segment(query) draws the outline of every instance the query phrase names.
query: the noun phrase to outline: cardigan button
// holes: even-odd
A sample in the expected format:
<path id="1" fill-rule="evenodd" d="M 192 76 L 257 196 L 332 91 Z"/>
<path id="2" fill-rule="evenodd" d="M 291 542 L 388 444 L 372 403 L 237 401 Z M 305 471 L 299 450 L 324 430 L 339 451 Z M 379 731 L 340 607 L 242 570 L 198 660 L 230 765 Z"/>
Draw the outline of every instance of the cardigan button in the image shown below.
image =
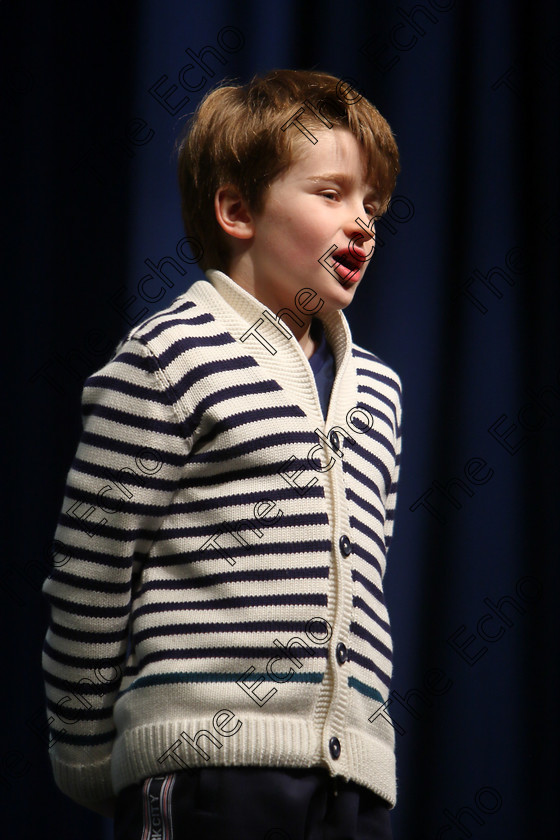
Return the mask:
<path id="1" fill-rule="evenodd" d="M 339 739 L 333 736 L 329 741 L 329 750 L 332 757 L 335 760 L 339 758 L 341 751 L 341 745 Z"/>
<path id="2" fill-rule="evenodd" d="M 333 431 L 330 432 L 330 440 L 333 446 L 337 452 L 341 452 L 340 438 L 337 432 L 333 430 Z"/>
<path id="3" fill-rule="evenodd" d="M 336 656 L 337 660 L 340 665 L 344 664 L 348 659 L 348 650 L 345 644 L 341 643 L 338 643 L 336 649 Z"/>
<path id="4" fill-rule="evenodd" d="M 341 535 L 339 542 L 340 549 L 342 554 L 347 557 L 352 553 L 352 546 L 350 541 L 347 535 Z"/>

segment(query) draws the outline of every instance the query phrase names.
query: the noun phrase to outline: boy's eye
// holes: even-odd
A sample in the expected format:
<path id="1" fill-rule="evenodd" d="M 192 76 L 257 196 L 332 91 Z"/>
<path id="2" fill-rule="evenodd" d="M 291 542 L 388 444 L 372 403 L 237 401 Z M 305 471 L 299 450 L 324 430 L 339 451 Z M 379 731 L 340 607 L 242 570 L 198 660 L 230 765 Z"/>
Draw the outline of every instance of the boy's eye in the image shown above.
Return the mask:
<path id="1" fill-rule="evenodd" d="M 365 204 L 364 209 L 368 217 L 379 218 L 377 205 Z M 320 195 L 332 201 L 336 201 L 340 198 L 340 194 L 335 190 L 325 190 L 320 193 Z"/>

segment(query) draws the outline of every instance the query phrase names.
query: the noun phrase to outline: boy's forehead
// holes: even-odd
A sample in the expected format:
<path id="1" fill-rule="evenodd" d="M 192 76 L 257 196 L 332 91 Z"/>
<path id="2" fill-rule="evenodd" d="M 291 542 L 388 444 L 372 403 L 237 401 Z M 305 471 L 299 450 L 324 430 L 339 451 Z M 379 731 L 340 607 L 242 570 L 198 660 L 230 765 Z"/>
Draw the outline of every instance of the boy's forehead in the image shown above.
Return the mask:
<path id="1" fill-rule="evenodd" d="M 333 127 L 333 129 L 314 129 L 314 134 L 317 142 L 313 143 L 305 137 L 297 138 L 294 142 L 292 159 L 287 174 L 291 173 L 296 176 L 303 177 L 310 175 L 321 175 L 338 172 L 353 176 L 365 182 L 371 180 L 372 173 L 368 173 L 367 160 L 365 150 L 350 130 L 340 127 Z"/>

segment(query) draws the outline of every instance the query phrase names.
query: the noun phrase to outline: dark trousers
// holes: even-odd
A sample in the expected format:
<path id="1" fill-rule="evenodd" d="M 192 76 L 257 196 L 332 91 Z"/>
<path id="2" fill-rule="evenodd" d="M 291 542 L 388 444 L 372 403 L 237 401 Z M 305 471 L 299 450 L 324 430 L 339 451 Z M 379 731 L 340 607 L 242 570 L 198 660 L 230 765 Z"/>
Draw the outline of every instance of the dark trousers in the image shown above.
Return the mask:
<path id="1" fill-rule="evenodd" d="M 281 769 L 246 767 L 230 768 L 208 767 L 151 778 L 123 790 L 118 796 L 115 817 L 115 840 L 392 840 L 389 812 L 386 802 L 367 789 L 354 783 L 332 778 L 325 769 Z"/>

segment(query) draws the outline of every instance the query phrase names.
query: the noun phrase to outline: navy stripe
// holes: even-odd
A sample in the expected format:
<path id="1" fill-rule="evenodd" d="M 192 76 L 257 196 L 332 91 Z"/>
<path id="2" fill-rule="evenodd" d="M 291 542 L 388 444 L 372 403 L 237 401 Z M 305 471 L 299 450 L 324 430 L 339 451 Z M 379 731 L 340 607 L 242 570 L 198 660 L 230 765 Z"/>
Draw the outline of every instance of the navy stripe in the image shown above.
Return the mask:
<path id="1" fill-rule="evenodd" d="M 365 350 L 361 348 L 356 345 L 352 345 L 352 356 L 355 358 L 361 358 L 366 359 L 375 363 L 385 364 L 381 359 L 370 351 Z"/>
<path id="2" fill-rule="evenodd" d="M 75 692 L 74 697 L 63 696 L 56 702 L 47 699 L 47 709 L 55 714 L 59 718 L 61 725 L 73 725 L 73 723 L 89 721 L 107 721 L 112 724 L 112 710 L 110 706 L 100 709 L 88 708 L 91 704 L 81 691 L 81 685 L 77 685 L 72 689 L 66 689 L 72 692 Z M 74 705 L 61 701 L 73 700 L 75 704 L 80 702 L 76 697 L 83 697 L 87 707 Z"/>
<path id="3" fill-rule="evenodd" d="M 358 393 L 365 393 L 371 395 L 375 400 L 384 404 L 392 411 L 390 416 L 385 415 L 381 412 L 375 409 L 375 415 L 386 422 L 390 426 L 393 431 L 398 432 L 396 408 L 390 398 L 371 387 L 361 384 L 358 387 Z"/>
<path id="4" fill-rule="evenodd" d="M 190 318 L 184 316 L 184 313 L 196 306 L 196 304 L 190 301 L 178 306 L 173 305 L 168 309 L 163 312 L 157 312 L 141 324 L 137 328 L 130 338 L 143 342 L 148 342 L 158 337 L 173 325 L 188 326 L 194 326 L 197 322 L 202 324 L 211 323 L 215 321 L 214 317 L 208 313 L 204 313 Z M 182 317 L 178 317 L 181 313 Z"/>
<path id="5" fill-rule="evenodd" d="M 362 509 L 367 515 L 375 518 L 381 524 L 385 523 L 383 516 L 375 506 L 371 504 L 364 498 L 356 493 L 356 491 L 350 487 L 346 487 L 346 496 L 348 500 L 354 503 Z M 378 493 L 375 498 L 379 498 Z"/>
<path id="6" fill-rule="evenodd" d="M 353 549 L 355 554 L 375 569 L 380 579 L 382 578 L 381 566 L 379 560 L 373 555 L 362 548 L 356 541 L 353 545 Z M 380 553 L 383 557 L 386 552 L 386 548 L 384 542 L 380 547 Z"/>
<path id="7" fill-rule="evenodd" d="M 394 378 L 387 375 L 376 370 L 375 371 L 364 368 L 357 367 L 356 371 L 359 377 L 361 375 L 383 384 L 393 389 L 400 398 L 402 395 L 401 388 L 398 383 Z"/>
<path id="8" fill-rule="evenodd" d="M 268 549 L 284 551 L 286 547 L 285 540 L 268 543 L 260 542 L 263 534 L 259 537 L 258 531 L 263 531 L 267 528 L 276 528 L 280 526 L 284 528 L 295 527 L 299 528 L 317 525 L 328 524 L 328 516 L 325 512 L 307 515 L 301 514 L 288 515 L 284 514 L 280 515 L 281 508 L 271 508 L 271 519 L 253 517 L 253 510 L 249 513 L 250 518 L 244 519 L 239 519 L 221 523 L 216 522 L 206 525 L 161 528 L 157 534 L 157 539 L 161 541 L 178 537 L 210 537 L 214 535 L 217 539 L 222 535 L 230 534 L 239 543 L 234 534 L 243 533 L 242 539 L 249 543 L 257 539 L 264 550 Z M 205 508 L 214 512 L 216 506 Z M 312 543 L 314 551 L 316 543 Z M 204 551 L 211 550 L 207 547 Z"/>
<path id="9" fill-rule="evenodd" d="M 354 662 L 372 673 L 388 688 L 390 687 L 391 681 L 390 675 L 384 671 L 375 663 L 371 659 L 353 650 L 349 650 L 349 661 Z"/>
<path id="10" fill-rule="evenodd" d="M 65 542 L 57 538 L 57 545 L 59 548 L 59 553 L 65 556 L 101 565 L 109 566 L 113 569 L 125 569 L 131 566 L 132 558 L 119 558 L 111 554 L 92 549 L 88 549 L 73 545 L 71 547 Z"/>
<path id="11" fill-rule="evenodd" d="M 125 483 L 138 487 L 145 487 L 157 490 L 175 490 L 181 484 L 177 481 L 161 478 L 157 473 L 153 476 L 147 475 L 130 467 L 130 471 L 126 470 L 127 482 Z M 78 473 L 91 476 L 97 479 L 101 482 L 106 482 L 109 477 L 107 466 L 95 464 L 76 457 L 72 464 L 72 468 Z M 137 455 L 139 451 L 137 447 L 132 447 Z"/>
<path id="12" fill-rule="evenodd" d="M 311 477 L 317 476 L 317 472 L 311 469 L 306 459 L 296 457 L 289 465 L 284 461 L 273 461 L 252 467 L 248 467 L 244 469 L 228 469 L 223 465 L 217 465 L 214 473 L 208 469 L 206 475 L 197 476 L 197 485 L 201 487 L 224 484 L 230 484 L 235 481 L 243 481 L 256 480 L 270 476 L 278 476 L 278 482 L 282 481 L 280 473 L 285 470 L 289 472 L 300 470 L 308 471 Z M 169 482 L 166 484 L 178 488 L 192 487 L 192 478 L 179 479 L 176 483 Z M 308 478 L 303 475 L 299 480 L 300 486 L 304 485 Z M 293 488 L 292 498 L 302 498 L 300 494 Z"/>
<path id="13" fill-rule="evenodd" d="M 139 591 L 138 595 L 151 591 L 172 591 L 178 589 L 187 590 L 220 585 L 228 582 L 235 583 L 246 581 L 271 581 L 290 580 L 294 578 L 307 579 L 323 579 L 329 577 L 329 567 L 301 567 L 299 568 L 284 568 L 234 571 L 227 571 L 204 575 L 193 578 L 187 578 L 168 580 L 154 580 L 146 582 Z M 293 548 L 291 553 L 297 553 Z"/>
<path id="14" fill-rule="evenodd" d="M 116 582 L 102 581 L 66 572 L 63 568 L 59 568 L 55 567 L 50 574 L 51 579 L 56 580 L 63 584 L 80 586 L 82 591 L 110 593 L 117 594 L 126 594 L 131 586 L 128 582 L 118 583 Z"/>
<path id="15" fill-rule="evenodd" d="M 196 610 L 201 611 L 208 610 L 241 609 L 245 610 L 249 607 L 254 608 L 262 606 L 282 606 L 286 605 L 299 606 L 327 607 L 327 597 L 321 593 L 313 594 L 298 593 L 294 594 L 240 596 L 229 596 L 221 598 L 180 602 L 168 600 L 165 604 L 157 603 L 147 604 L 133 610 L 132 615 L 133 620 L 148 614 L 163 612 Z"/>
<path id="16" fill-rule="evenodd" d="M 108 518 L 115 512 L 131 514 L 142 514 L 153 517 L 161 517 L 166 514 L 170 515 L 174 512 L 180 512 L 181 505 L 175 506 L 175 511 L 171 505 L 142 503 L 135 500 L 134 496 L 130 499 L 126 498 L 122 492 L 117 493 L 117 488 L 112 488 L 112 495 L 99 496 L 99 491 L 112 479 L 106 478 L 104 485 L 100 476 L 100 485 L 97 492 L 89 492 L 71 487 L 66 488 L 67 499 L 86 503 L 99 509 L 92 514 L 91 532 L 94 522 L 103 517 Z M 65 519 L 65 523 L 74 529 L 74 522 L 78 521 L 77 516 L 78 508 L 75 508 L 76 514 L 72 516 L 71 523 Z M 205 510 L 211 510 L 214 506 L 206 503 Z M 104 505 L 104 509 L 99 508 L 100 502 Z M 124 479 L 120 484 L 125 485 Z M 128 486 L 127 491 L 132 492 Z"/>
<path id="17" fill-rule="evenodd" d="M 51 728 L 52 737 L 58 742 L 65 744 L 76 746 L 88 746 L 92 747 L 112 742 L 116 735 L 116 730 L 113 729 L 106 733 L 102 733 L 91 735 L 77 735 L 72 734 L 68 731 L 62 730 L 62 731 Z"/>
<path id="18" fill-rule="evenodd" d="M 189 460 L 192 463 L 206 463 L 217 462 L 222 463 L 223 461 L 269 449 L 273 446 L 278 445 L 303 443 L 312 446 L 316 441 L 316 437 L 310 432 L 294 432 L 287 431 L 258 436 L 228 448 L 216 449 L 192 455 Z"/>
<path id="19" fill-rule="evenodd" d="M 109 643 L 120 642 L 127 638 L 129 632 L 127 627 L 119 630 L 109 631 L 88 631 L 64 626 L 52 620 L 50 627 L 51 631 L 58 637 L 73 641 L 85 642 L 91 644 L 105 644 Z"/>
<path id="20" fill-rule="evenodd" d="M 381 642 L 378 638 L 374 636 L 357 622 L 353 621 L 350 625 L 350 632 L 367 642 L 376 650 L 392 662 L 392 650 Z"/>
<path id="21" fill-rule="evenodd" d="M 277 620 L 272 621 L 260 620 L 255 621 L 199 622 L 164 624 L 133 633 L 134 644 L 138 644 L 148 638 L 163 636 L 176 636 L 192 634 L 272 632 L 293 633 L 303 636 L 306 629 L 306 623 L 301 621 Z"/>
<path id="22" fill-rule="evenodd" d="M 182 354 L 201 347 L 223 347 L 229 344 L 234 344 L 235 340 L 228 332 L 223 332 L 212 335 L 204 336 L 199 334 L 187 337 L 183 337 L 176 341 L 165 351 L 161 352 L 158 356 L 158 361 L 160 368 L 164 369 Z"/>
<path id="23" fill-rule="evenodd" d="M 68 600 L 59 596 L 49 595 L 49 603 L 53 606 L 62 609 L 68 614 L 86 617 L 107 619 L 114 618 L 122 618 L 127 616 L 130 610 L 130 602 L 121 607 L 109 607 L 106 605 L 100 607 L 82 603 L 75 600 L 76 599 Z"/>
<path id="24" fill-rule="evenodd" d="M 375 532 L 371 531 L 371 529 L 361 525 L 352 515 L 350 518 L 350 524 L 359 531 L 361 531 L 373 541 L 379 549 L 380 553 L 384 555 L 386 552 L 385 539 L 381 540 Z M 381 568 L 377 560 L 370 555 L 364 552 L 359 555 L 369 562 L 373 563 L 381 575 Z"/>
<path id="25" fill-rule="evenodd" d="M 187 429 L 189 429 L 191 434 L 200 425 L 205 412 L 215 408 L 221 403 L 231 399 L 277 392 L 281 390 L 280 385 L 274 380 L 264 380 L 260 382 L 255 382 L 233 385 L 216 389 L 210 394 L 200 400 L 197 404 L 186 424 Z"/>
<path id="26" fill-rule="evenodd" d="M 86 678 L 86 680 L 80 673 L 76 679 L 66 679 L 60 678 L 54 674 L 47 673 L 45 678 L 49 685 L 69 695 L 72 702 L 81 703 L 80 698 L 85 698 L 84 708 L 88 709 L 88 704 L 91 705 L 88 698 L 103 698 L 107 695 L 115 692 L 118 688 L 120 684 L 120 679 L 110 684 L 101 682 Z M 60 696 L 55 704 L 60 704 L 65 696 Z M 94 712 L 93 708 L 88 711 Z M 80 682 L 78 677 L 84 681 Z"/>
<path id="27" fill-rule="evenodd" d="M 162 404 L 168 404 L 170 398 L 165 393 L 158 389 L 145 387 L 123 379 L 99 373 L 93 375 L 87 379 L 84 387 L 87 389 L 100 389 L 132 397 L 136 399 Z M 87 400 L 91 400 L 93 395 L 85 393 L 86 399 L 81 411 L 87 414 L 89 402 Z M 138 357 L 132 356 L 136 360 Z"/>
<path id="28" fill-rule="evenodd" d="M 249 356 L 234 357 L 236 358 L 205 362 L 193 367 L 179 379 L 176 388 L 179 394 L 183 394 L 203 379 L 215 375 L 226 372 L 231 373 L 235 371 L 246 370 L 251 368 L 258 367 L 258 365 L 254 358 Z"/>
<path id="29" fill-rule="evenodd" d="M 167 330 L 167 325 L 171 319 L 176 319 L 177 315 L 181 314 L 180 324 L 193 324 L 198 316 L 187 317 L 186 313 L 193 309 L 198 308 L 195 301 L 185 300 L 186 292 L 176 298 L 166 310 L 156 312 L 134 328 L 130 334 L 130 339 L 144 342 L 158 336 L 161 332 Z M 211 322 L 215 320 L 209 313 L 201 313 Z"/>
<path id="30" fill-rule="evenodd" d="M 286 659 L 286 664 L 291 661 L 285 657 L 281 648 L 272 646 L 261 646 L 257 647 L 234 645 L 227 647 L 217 645 L 206 648 L 196 648 L 192 646 L 184 648 L 175 648 L 169 649 L 161 648 L 148 654 L 138 660 L 138 670 L 152 663 L 172 661 L 177 659 L 187 661 L 193 659 L 199 659 L 219 657 L 222 662 L 228 659 L 268 659 L 275 658 Z M 290 650 L 291 655 L 297 659 L 327 659 L 328 651 L 321 649 L 310 649 L 292 646 Z M 280 665 L 275 669 L 280 673 L 285 673 L 289 671 L 289 665 Z"/>
<path id="31" fill-rule="evenodd" d="M 303 411 L 299 407 L 292 405 L 273 406 L 243 411 L 233 412 L 227 417 L 221 419 L 213 425 L 211 434 L 206 435 L 203 439 L 205 443 L 213 439 L 219 434 L 246 425 L 272 419 L 301 417 L 305 416 Z"/>
<path id="32" fill-rule="evenodd" d="M 181 437 L 181 433 L 177 426 L 177 421 L 166 421 L 155 418 L 145 417 L 98 403 L 84 406 L 83 417 L 98 417 L 106 419 L 116 423 L 120 423 L 126 427 L 142 429 L 146 431 L 153 431 L 164 435 L 168 435 L 176 437 Z M 91 439 L 108 440 L 102 436 L 90 433 Z M 105 442 L 102 448 L 109 448 Z"/>
<path id="33" fill-rule="evenodd" d="M 242 544 L 223 546 L 218 542 L 219 548 L 208 546 L 195 552 L 184 552 L 179 554 L 159 556 L 158 561 L 162 564 L 174 565 L 178 562 L 180 563 L 205 560 L 220 560 L 224 563 L 227 556 L 232 558 L 255 555 L 262 556 L 269 554 L 280 556 L 312 554 L 330 547 L 330 541 L 311 541 L 288 543 L 251 543 L 247 541 L 247 545 Z M 288 575 L 292 575 L 291 569 Z"/>
<path id="34" fill-rule="evenodd" d="M 382 619 L 380 617 L 360 596 L 353 596 L 353 606 L 360 610 L 379 625 L 383 630 L 390 634 L 391 631 L 390 624 Z"/>
<path id="35" fill-rule="evenodd" d="M 357 581 L 381 603 L 385 606 L 384 597 L 382 590 L 365 577 L 358 571 L 354 569 L 352 572 L 352 576 L 353 580 Z"/>
<path id="36" fill-rule="evenodd" d="M 378 485 L 362 472 L 346 460 L 343 463 L 343 469 L 359 483 L 369 488 L 379 497 L 379 489 Z M 379 458 L 371 455 L 370 463 L 377 468 L 381 475 L 384 483 L 385 494 L 387 495 L 392 481 L 392 477 L 384 462 Z"/>
<path id="37" fill-rule="evenodd" d="M 185 502 L 173 502 L 168 509 L 168 514 L 172 515 L 180 513 L 190 513 L 213 510 L 219 510 L 224 504 L 231 508 L 237 506 L 260 503 L 264 501 L 272 501 L 276 502 L 276 507 L 270 509 L 270 517 L 274 517 L 277 513 L 283 500 L 294 498 L 294 489 L 283 483 L 283 487 L 278 487 L 274 492 L 274 500 L 266 499 L 262 489 L 255 491 L 237 492 L 233 497 L 230 492 L 224 495 L 215 495 L 209 500 L 197 500 Z M 317 498 L 322 498 L 324 494 L 323 488 L 318 484 L 308 489 L 305 495 L 306 499 Z M 258 517 L 253 508 L 253 515 L 256 521 Z"/>
<path id="38" fill-rule="evenodd" d="M 59 524 L 72 528 L 74 531 L 82 533 L 96 539 L 105 538 L 116 540 L 126 544 L 132 541 L 137 541 L 144 540 L 152 542 L 157 532 L 157 524 L 154 530 L 145 528 L 127 529 L 110 526 L 108 518 L 112 514 L 98 511 L 95 514 L 104 517 L 101 519 L 96 519 L 89 522 L 88 520 L 82 521 L 71 515 L 61 514 L 59 520 Z"/>

